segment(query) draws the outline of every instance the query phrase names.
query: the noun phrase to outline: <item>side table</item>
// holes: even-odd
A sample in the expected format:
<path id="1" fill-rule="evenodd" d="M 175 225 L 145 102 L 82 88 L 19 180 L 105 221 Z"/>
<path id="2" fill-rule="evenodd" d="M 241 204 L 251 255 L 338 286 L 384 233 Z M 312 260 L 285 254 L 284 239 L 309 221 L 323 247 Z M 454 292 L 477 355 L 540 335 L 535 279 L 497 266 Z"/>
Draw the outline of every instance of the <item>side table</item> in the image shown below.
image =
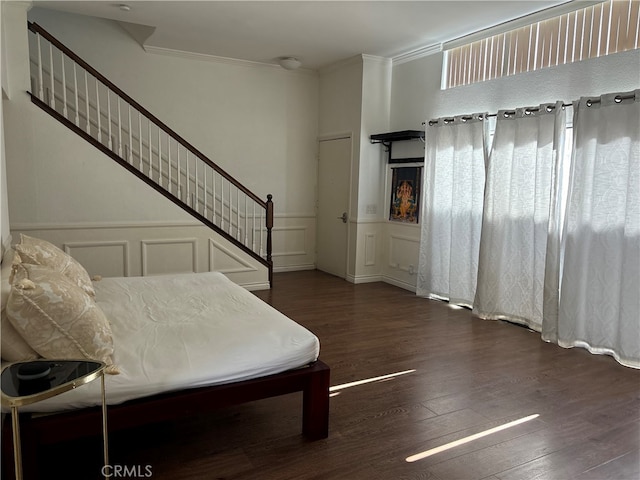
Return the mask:
<path id="1" fill-rule="evenodd" d="M 80 360 L 43 360 L 24 362 L 16 362 L 4 368 L 1 374 L 1 401 L 2 405 L 11 409 L 15 469 L 16 480 L 22 480 L 22 462 L 20 432 L 18 408 L 50 398 L 79 387 L 99 378 L 101 379 L 102 413 L 102 420 L 104 448 L 104 464 L 108 466 L 108 439 L 104 373 L 105 367 L 104 362 Z"/>

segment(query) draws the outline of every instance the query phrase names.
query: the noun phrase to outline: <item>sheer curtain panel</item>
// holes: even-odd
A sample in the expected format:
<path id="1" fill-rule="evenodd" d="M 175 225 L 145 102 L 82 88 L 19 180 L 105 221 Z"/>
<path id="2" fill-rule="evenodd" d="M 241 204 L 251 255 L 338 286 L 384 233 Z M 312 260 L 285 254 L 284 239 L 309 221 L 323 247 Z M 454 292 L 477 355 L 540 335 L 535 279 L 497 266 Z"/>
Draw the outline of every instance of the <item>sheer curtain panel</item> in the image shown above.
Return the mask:
<path id="1" fill-rule="evenodd" d="M 451 303 L 472 306 L 476 288 L 479 243 L 482 223 L 482 211 L 485 176 L 485 145 L 486 113 L 442 119 L 430 122 L 427 131 L 424 190 L 425 194 L 422 222 L 417 283 L 417 295 L 447 300 Z"/>
<path id="2" fill-rule="evenodd" d="M 559 158 L 562 154 L 566 115 L 561 102 L 509 111 L 499 111 L 492 148 L 488 163 L 478 270 L 478 284 L 473 309 L 474 313 L 482 318 L 507 320 L 526 325 L 537 331 L 541 330 L 543 315 L 545 273 L 551 200 Z"/>
<path id="3" fill-rule="evenodd" d="M 612 355 L 623 365 L 640 369 L 640 89 L 633 92 L 604 95 L 598 99 L 583 98 L 574 103 L 574 151 L 569 183 L 569 197 L 565 221 L 564 255 L 558 314 L 556 318 L 550 315 L 543 328 L 543 339 L 555 342 L 564 347 L 582 346 L 592 352 Z"/>

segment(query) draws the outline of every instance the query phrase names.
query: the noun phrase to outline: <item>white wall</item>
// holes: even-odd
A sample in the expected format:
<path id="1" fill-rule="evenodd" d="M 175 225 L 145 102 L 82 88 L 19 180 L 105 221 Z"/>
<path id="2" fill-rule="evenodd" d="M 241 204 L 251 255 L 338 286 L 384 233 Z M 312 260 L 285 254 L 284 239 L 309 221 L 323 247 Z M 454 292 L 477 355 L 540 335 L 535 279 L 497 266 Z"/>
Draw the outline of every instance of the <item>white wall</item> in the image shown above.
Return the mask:
<path id="1" fill-rule="evenodd" d="M 402 64 L 394 66 L 391 99 L 391 130 L 421 129 L 421 123 L 438 117 L 487 111 L 493 113 L 500 109 L 509 109 L 559 100 L 570 102 L 582 96 L 597 96 L 605 93 L 634 90 L 640 87 L 640 50 L 634 50 L 572 64 L 559 66 L 447 90 L 440 90 L 442 59 L 443 54 L 436 54 Z M 397 248 L 389 248 L 389 269 L 385 272 L 387 280 L 415 290 L 415 275 L 409 275 L 407 271 L 392 265 L 417 265 L 419 243 L 412 240 L 419 239 L 419 232 L 389 222 L 387 226 L 387 241 L 392 244 L 403 239 L 410 239 Z"/>
<path id="2" fill-rule="evenodd" d="M 318 139 L 346 136 L 351 137 L 352 147 L 351 163 L 349 167 L 351 183 L 350 188 L 350 203 L 348 211 L 348 233 L 347 276 L 355 275 L 355 256 L 357 241 L 358 183 L 358 169 L 360 153 L 361 136 L 360 127 L 361 123 L 363 60 L 361 56 L 357 56 L 332 66 L 320 72 L 320 82 L 319 95 L 321 99 L 319 113 L 319 124 Z"/>
<path id="3" fill-rule="evenodd" d="M 382 280 L 383 243 L 381 232 L 381 221 L 384 217 L 384 187 L 386 172 L 386 157 L 379 145 L 370 143 L 370 135 L 388 131 L 389 125 L 392 64 L 390 60 L 378 57 L 364 56 L 363 61 L 361 121 L 360 130 L 360 155 L 358 161 L 358 196 L 357 227 L 355 233 L 355 264 L 354 275 L 348 279 L 356 283 Z"/>
<path id="4" fill-rule="evenodd" d="M 315 199 L 316 169 L 318 118 L 318 79 L 315 73 L 302 71 L 290 72 L 278 67 L 253 66 L 147 53 L 118 25 L 110 21 L 34 8 L 28 12 L 29 20 L 37 22 L 170 127 L 263 199 L 270 193 L 275 197 L 274 256 L 276 270 L 313 268 L 315 260 Z M 180 234 L 180 228 L 197 225 L 184 212 L 138 181 L 91 146 L 74 138 L 74 134 L 55 122 L 21 95 L 5 104 L 6 150 L 11 222 L 15 231 L 43 233 L 63 244 L 92 241 L 99 235 L 86 233 L 99 228 L 104 240 L 119 241 L 135 237 L 134 251 L 142 251 L 139 235 L 122 232 L 122 227 L 166 228 L 162 233 L 150 230 L 148 240 L 171 239 Z M 197 263 L 188 251 L 179 269 L 207 268 L 212 264 L 210 243 L 204 238 L 197 241 Z M 130 255 L 129 274 L 143 274 L 142 255 Z M 23 65 L 10 68 L 9 83 L 25 69 L 26 53 L 18 52 Z M 8 41 L 21 50 L 23 41 L 16 32 Z M 26 37 L 26 22 L 15 22 Z M 235 268 L 252 270 L 253 266 L 240 265 Z"/>
<path id="5" fill-rule="evenodd" d="M 384 190 L 386 158 L 378 146 L 370 144 L 370 135 L 387 131 L 389 127 L 391 80 L 391 63 L 389 59 L 365 55 L 361 55 L 335 65 L 321 72 L 320 81 L 320 107 L 319 138 L 348 134 L 352 137 L 353 153 L 351 167 L 351 183 L 349 219 L 347 280 L 356 283 L 381 280 L 383 249 L 381 233 L 384 199 L 381 195 Z"/>
<path id="6" fill-rule="evenodd" d="M 509 109 L 559 100 L 570 102 L 582 96 L 597 96 L 604 93 L 634 90 L 640 85 L 640 50 L 633 50 L 571 64 L 558 66 L 446 90 L 440 90 L 442 60 L 443 54 L 439 53 L 393 67 L 391 125 L 394 130 L 418 129 L 423 121 L 440 117 L 487 111 L 495 113 L 498 109 Z"/>

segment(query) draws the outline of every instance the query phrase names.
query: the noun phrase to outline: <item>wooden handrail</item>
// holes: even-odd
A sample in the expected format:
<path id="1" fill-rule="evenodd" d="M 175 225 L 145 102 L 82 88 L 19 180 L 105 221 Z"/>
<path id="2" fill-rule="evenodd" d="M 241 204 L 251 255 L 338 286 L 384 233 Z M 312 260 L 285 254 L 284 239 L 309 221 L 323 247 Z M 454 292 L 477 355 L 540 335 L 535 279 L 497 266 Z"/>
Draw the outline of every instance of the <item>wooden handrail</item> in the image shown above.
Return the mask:
<path id="1" fill-rule="evenodd" d="M 54 45 L 66 55 L 123 99 L 150 120 L 157 126 L 192 153 L 196 155 L 204 162 L 261 206 L 266 209 L 267 205 L 265 201 L 261 199 L 234 178 L 173 130 L 110 81 L 103 75 L 36 23 L 32 22 L 28 22 L 28 26 L 29 30 L 42 36 Z"/>

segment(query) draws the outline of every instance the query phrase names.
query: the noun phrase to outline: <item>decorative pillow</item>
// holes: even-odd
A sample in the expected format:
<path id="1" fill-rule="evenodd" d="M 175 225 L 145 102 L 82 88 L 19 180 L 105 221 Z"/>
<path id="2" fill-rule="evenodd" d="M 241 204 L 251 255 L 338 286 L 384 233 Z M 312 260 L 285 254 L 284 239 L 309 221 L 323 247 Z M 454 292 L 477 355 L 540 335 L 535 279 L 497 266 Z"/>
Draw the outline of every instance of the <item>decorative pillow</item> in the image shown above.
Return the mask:
<path id="1" fill-rule="evenodd" d="M 44 358 L 53 359 L 75 359 L 84 358 L 102 361 L 107 365 L 106 373 L 118 373 L 113 363 L 113 339 L 110 325 L 104 314 L 92 298 L 63 274 L 43 266 L 27 264 L 16 264 L 14 268 L 14 282 L 7 302 L 6 311 L 10 322 L 32 348 Z"/>
<path id="2" fill-rule="evenodd" d="M 38 355 L 18 333 L 10 322 L 6 313 L 6 307 L 11 288 L 9 279 L 11 272 L 11 265 L 14 255 L 13 249 L 8 249 L 3 259 L 0 274 L 0 291 L 1 295 L 0 300 L 0 352 L 2 359 L 12 362 L 19 361 L 27 361 L 37 359 Z"/>
<path id="3" fill-rule="evenodd" d="M 93 297 L 96 295 L 89 275 L 82 265 L 72 257 L 54 245 L 44 240 L 20 234 L 20 242 L 15 246 L 15 250 L 18 252 L 23 263 L 43 265 L 62 273 L 72 280 L 86 292 Z"/>

